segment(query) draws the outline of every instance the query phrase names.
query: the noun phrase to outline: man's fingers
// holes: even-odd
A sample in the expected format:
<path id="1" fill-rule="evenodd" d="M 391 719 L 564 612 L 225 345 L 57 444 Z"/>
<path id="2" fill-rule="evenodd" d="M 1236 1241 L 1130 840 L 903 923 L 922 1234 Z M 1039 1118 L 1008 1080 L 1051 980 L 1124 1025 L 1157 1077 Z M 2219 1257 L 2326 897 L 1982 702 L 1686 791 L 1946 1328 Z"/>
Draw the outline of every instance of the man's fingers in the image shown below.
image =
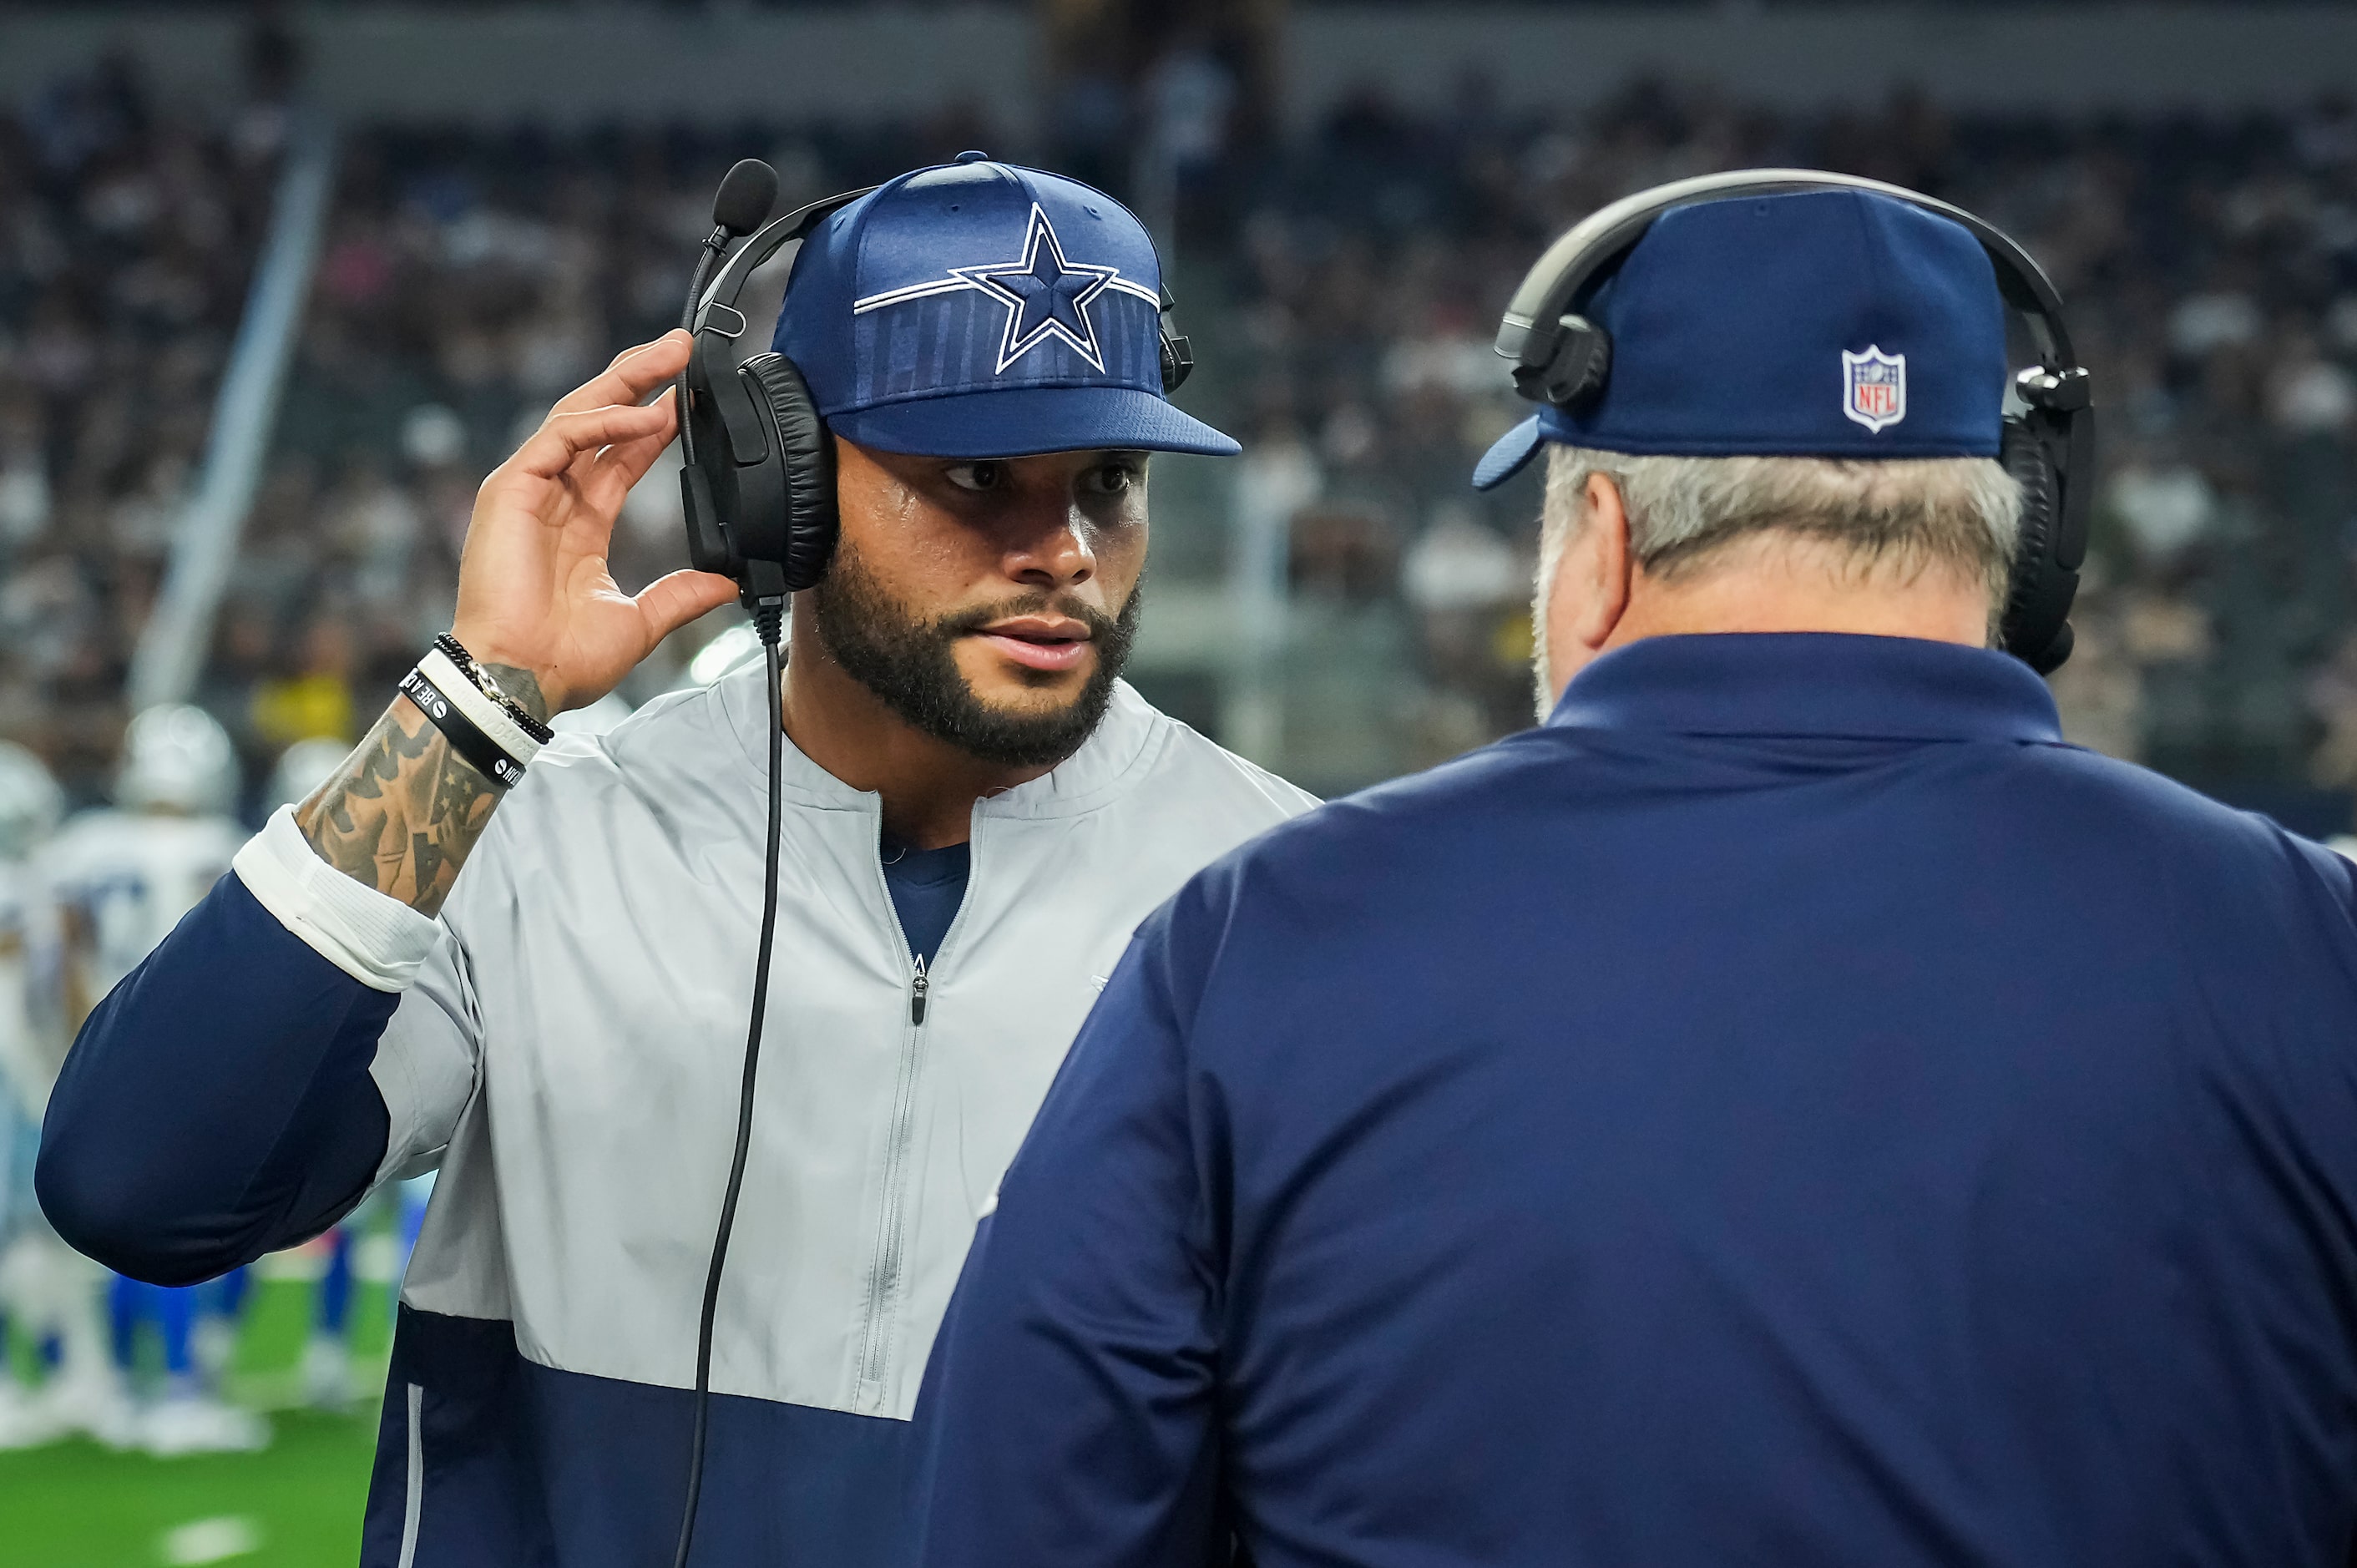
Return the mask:
<path id="1" fill-rule="evenodd" d="M 636 403 L 683 370 L 688 360 L 691 338 L 683 329 L 675 329 L 651 342 L 624 350 L 604 371 L 554 403 L 554 413 L 577 412 L 614 403 Z"/>
<path id="2" fill-rule="evenodd" d="M 687 623 L 736 597 L 736 584 L 726 576 L 683 569 L 665 575 L 647 586 L 634 598 L 650 633 L 650 647 Z"/>
<path id="3" fill-rule="evenodd" d="M 675 434 L 675 422 L 667 420 L 659 429 L 647 435 L 613 444 L 598 453 L 580 490 L 589 507 L 603 511 L 618 509 L 630 489 L 640 480 Z M 651 407 L 669 410 L 672 406 L 672 394 L 668 390 Z"/>
<path id="4" fill-rule="evenodd" d="M 511 463 L 516 470 L 549 480 L 562 475 L 580 456 L 615 444 L 634 441 L 669 432 L 673 421 L 668 403 L 645 406 L 625 403 L 570 413 L 554 413 L 520 449 Z"/>

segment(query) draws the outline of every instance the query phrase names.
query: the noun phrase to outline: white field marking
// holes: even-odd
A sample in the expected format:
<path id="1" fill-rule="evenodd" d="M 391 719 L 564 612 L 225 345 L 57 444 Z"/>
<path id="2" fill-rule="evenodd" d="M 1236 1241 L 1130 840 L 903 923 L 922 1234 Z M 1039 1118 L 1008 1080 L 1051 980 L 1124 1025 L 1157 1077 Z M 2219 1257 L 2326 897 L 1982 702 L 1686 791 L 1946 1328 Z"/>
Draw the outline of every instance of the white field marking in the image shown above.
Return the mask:
<path id="1" fill-rule="evenodd" d="M 253 1520 L 240 1516 L 226 1516 L 188 1522 L 167 1530 L 156 1541 L 159 1560 L 174 1568 L 191 1568 L 253 1553 L 261 1549 L 264 1537 Z"/>

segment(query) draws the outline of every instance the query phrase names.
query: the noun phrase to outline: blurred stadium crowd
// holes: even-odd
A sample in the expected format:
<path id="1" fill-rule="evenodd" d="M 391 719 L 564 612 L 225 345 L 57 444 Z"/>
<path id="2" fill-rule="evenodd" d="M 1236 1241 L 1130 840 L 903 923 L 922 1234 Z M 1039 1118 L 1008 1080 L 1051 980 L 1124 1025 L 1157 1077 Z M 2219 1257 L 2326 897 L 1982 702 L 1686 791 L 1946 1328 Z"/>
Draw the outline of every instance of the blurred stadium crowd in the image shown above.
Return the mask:
<path id="1" fill-rule="evenodd" d="M 1295 531 L 1294 581 L 1300 591 L 1400 600 L 1414 617 L 1440 750 L 1454 750 L 1523 720 L 1514 609 L 1531 542 L 1528 484 L 1479 510 L 1462 486 L 1466 464 L 1515 413 L 1488 348 L 1497 310 L 1544 240 L 1618 195 L 1670 178 L 1739 166 L 1822 166 L 1895 181 L 1967 206 L 2023 239 L 2057 280 L 2105 414 L 2101 523 L 2079 616 L 2079 652 L 2055 684 L 2075 738 L 2204 784 L 2342 791 L 2357 781 L 2357 643 L 2348 633 L 2357 503 L 2352 464 L 2357 355 L 2357 114 L 2333 102 L 2261 120 L 2072 124 L 2040 119 L 1955 120 L 1904 97 L 1874 113 L 1798 120 L 1749 113 L 1712 95 L 1640 86 L 1585 122 L 1514 124 L 1492 115 L 1476 81 L 1451 117 L 1421 122 L 1362 97 L 1256 193 L 1238 234 L 1239 303 L 1260 371 L 1261 436 L 1298 432 L 1323 497 Z M 1460 618 L 1485 591 L 1501 600 L 1486 637 Z"/>
<path id="2" fill-rule="evenodd" d="M 120 704 L 127 653 L 160 578 L 175 517 L 206 440 L 213 393 L 238 321 L 259 236 L 267 220 L 285 115 L 263 94 L 229 120 L 207 123 L 161 112 L 125 69 L 111 64 L 53 87 L 20 116 L 0 119 L 0 734 L 34 745 L 87 800 L 111 762 L 127 717 Z"/>
<path id="3" fill-rule="evenodd" d="M 1262 646 L 1281 674 L 1284 740 L 1268 762 L 1329 790 L 1435 760 L 1529 722 L 1526 597 L 1537 489 L 1528 479 L 1486 499 L 1465 484 L 1473 457 L 1517 413 L 1489 345 L 1498 306 L 1544 240 L 1613 196 L 1670 177 L 1748 164 L 1822 166 L 1901 182 L 1973 208 L 2021 237 L 2058 279 L 2105 413 L 2102 513 L 2074 660 L 2055 682 L 2076 737 L 2212 788 L 2262 787 L 2329 800 L 2357 787 L 2357 638 L 2350 635 L 2357 508 L 2357 113 L 2330 102 L 2243 120 L 1953 119 L 1922 101 L 1803 119 L 1751 112 L 1716 94 L 1644 84 L 1578 119 L 1512 120 L 1471 81 L 1451 111 L 1424 117 L 1362 92 L 1297 145 L 1201 134 L 1176 160 L 1179 314 L 1205 364 L 1187 401 L 1246 439 L 1248 457 L 1157 501 L 1157 594 L 1227 580 L 1233 538 L 1275 537 L 1288 589 L 1282 641 Z M 572 137 L 345 129 L 339 190 L 264 487 L 199 699 L 235 736 L 253 789 L 291 741 L 352 735 L 447 614 L 475 483 L 560 392 L 673 320 L 717 174 L 738 156 L 768 156 L 803 199 L 973 147 L 1020 151 L 966 114 L 882 132 L 751 126 L 728 134 L 617 129 Z M 114 67 L 59 86 L 0 135 L 0 732 L 41 750 L 77 797 L 101 789 L 129 651 L 156 581 L 175 500 L 187 484 L 264 213 L 283 115 L 267 92 L 224 124 L 191 123 L 160 112 Z M 615 560 L 626 588 L 678 563 L 675 491 L 660 472 L 633 497 Z M 1070 135 L 1030 155 L 1122 185 L 1128 164 Z M 637 697 L 684 678 L 684 645 L 635 677 Z M 1218 121 L 1217 81 L 1171 89 Z"/>

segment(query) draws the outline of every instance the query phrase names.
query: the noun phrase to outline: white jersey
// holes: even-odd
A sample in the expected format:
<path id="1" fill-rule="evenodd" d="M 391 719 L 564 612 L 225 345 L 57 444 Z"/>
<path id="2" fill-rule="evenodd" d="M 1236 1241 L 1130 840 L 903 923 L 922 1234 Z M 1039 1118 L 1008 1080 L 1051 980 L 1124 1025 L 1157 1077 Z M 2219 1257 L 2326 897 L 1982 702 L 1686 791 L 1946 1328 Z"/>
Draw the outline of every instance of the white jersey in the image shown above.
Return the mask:
<path id="1" fill-rule="evenodd" d="M 80 814 L 69 822 L 39 862 L 49 892 L 76 931 L 68 960 L 83 1005 L 94 1004 L 148 955 L 228 869 L 247 832 L 226 817 L 186 817 L 100 809 Z"/>
<path id="2" fill-rule="evenodd" d="M 24 863 L 0 860 L 0 1101 L 13 1102 L 30 1120 L 38 1123 L 62 1056 L 65 1042 L 54 1003 L 59 954 L 54 909 L 41 880 Z"/>
<path id="3" fill-rule="evenodd" d="M 55 994 L 53 981 L 57 961 L 56 928 L 39 882 L 22 863 L 0 860 L 0 1251 L 24 1228 L 32 1210 L 31 1167 L 38 1143 L 38 1129 L 62 1054 L 63 1039 L 53 1008 L 39 1004 Z"/>

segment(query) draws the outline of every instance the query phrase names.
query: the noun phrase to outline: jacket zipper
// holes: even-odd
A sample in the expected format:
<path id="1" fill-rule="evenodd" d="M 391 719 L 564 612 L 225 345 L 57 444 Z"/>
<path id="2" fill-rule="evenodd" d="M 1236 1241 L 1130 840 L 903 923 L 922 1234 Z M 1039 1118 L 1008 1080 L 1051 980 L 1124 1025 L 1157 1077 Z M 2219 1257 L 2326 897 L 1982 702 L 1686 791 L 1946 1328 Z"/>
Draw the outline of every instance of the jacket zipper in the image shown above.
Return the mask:
<path id="1" fill-rule="evenodd" d="M 976 822 L 966 896 L 934 952 L 931 964 L 909 952 L 894 914 L 894 932 L 903 938 L 902 950 L 909 961 L 909 1008 L 888 1141 L 883 1204 L 869 1282 L 865 1326 L 856 1368 L 856 1401 L 879 1406 L 890 1366 L 893 1330 L 903 1271 L 906 1195 L 902 1192 L 913 1134 L 923 1035 L 930 1009 L 931 971 L 956 943 L 974 902 L 974 887 L 982 865 L 980 823 Z M 889 887 L 879 863 L 875 874 L 886 911 L 893 911 Z"/>
<path id="2" fill-rule="evenodd" d="M 863 1402 L 879 1400 L 888 1360 L 889 1329 L 899 1289 L 904 1233 L 904 1174 L 913 1127 L 920 1047 L 931 982 L 923 958 L 912 959 L 909 1021 L 899 1063 L 887 1153 L 882 1214 L 870 1284 L 868 1307 L 857 1374 Z"/>

